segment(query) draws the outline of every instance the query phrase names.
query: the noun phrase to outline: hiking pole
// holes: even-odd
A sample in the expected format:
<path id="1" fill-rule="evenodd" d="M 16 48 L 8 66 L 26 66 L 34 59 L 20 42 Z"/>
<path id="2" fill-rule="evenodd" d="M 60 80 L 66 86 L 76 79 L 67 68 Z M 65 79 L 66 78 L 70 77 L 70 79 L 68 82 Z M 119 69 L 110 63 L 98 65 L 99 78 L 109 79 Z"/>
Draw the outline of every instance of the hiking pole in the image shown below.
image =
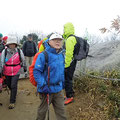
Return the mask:
<path id="1" fill-rule="evenodd" d="M 48 120 L 49 120 L 49 92 L 47 95 L 47 99 L 48 107 Z"/>
<path id="2" fill-rule="evenodd" d="M 49 120 L 49 97 L 50 97 L 48 92 L 47 97 L 48 109 L 48 120 Z M 50 85 L 49 86 L 50 76 L 50 67 L 48 67 L 48 89 Z"/>

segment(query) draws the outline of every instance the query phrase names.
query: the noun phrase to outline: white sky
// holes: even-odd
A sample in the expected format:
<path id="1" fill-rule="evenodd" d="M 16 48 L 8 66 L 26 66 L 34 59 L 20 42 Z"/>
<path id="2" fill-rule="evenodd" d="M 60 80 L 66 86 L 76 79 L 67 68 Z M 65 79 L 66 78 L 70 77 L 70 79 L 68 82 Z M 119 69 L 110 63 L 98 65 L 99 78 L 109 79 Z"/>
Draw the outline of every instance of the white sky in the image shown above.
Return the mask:
<path id="1" fill-rule="evenodd" d="M 28 33 L 30 31 L 35 30 L 42 31 L 45 33 L 49 33 L 55 31 L 59 31 L 57 32 L 63 33 L 63 25 L 67 22 L 71 22 L 74 24 L 77 36 L 78 35 L 80 35 L 84 33 L 86 28 L 87 28 L 89 33 L 98 33 L 100 28 L 105 27 L 109 27 L 110 25 L 111 20 L 112 20 L 118 16 L 116 15 L 120 15 L 120 0 L 1 0 L 0 3 L 0 32 L 4 35 L 6 35 L 13 32 L 13 33 L 24 34 Z"/>

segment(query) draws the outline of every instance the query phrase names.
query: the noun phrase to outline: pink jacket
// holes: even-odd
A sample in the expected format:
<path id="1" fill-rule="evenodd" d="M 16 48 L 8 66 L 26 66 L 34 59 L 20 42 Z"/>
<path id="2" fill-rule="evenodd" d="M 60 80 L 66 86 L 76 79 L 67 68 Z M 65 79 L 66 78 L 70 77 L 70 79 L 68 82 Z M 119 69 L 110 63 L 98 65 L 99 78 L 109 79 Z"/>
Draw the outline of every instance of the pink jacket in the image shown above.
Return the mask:
<path id="1" fill-rule="evenodd" d="M 7 76 L 13 76 L 17 74 L 21 67 L 20 62 L 20 60 L 18 52 L 12 56 L 5 64 L 3 68 L 3 72 L 4 70 L 3 74 Z"/>

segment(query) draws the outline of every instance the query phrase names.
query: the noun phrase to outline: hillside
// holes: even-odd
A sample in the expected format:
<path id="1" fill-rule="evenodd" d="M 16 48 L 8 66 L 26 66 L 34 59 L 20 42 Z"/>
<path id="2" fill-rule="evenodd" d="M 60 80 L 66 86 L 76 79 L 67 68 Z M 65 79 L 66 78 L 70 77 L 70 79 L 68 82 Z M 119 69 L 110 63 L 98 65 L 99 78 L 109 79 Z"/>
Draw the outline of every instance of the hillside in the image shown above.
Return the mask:
<path id="1" fill-rule="evenodd" d="M 101 71 L 103 70 L 114 69 L 112 68 L 119 69 L 120 67 L 120 41 L 112 41 L 108 42 L 108 41 L 104 43 L 101 43 L 90 46 L 90 50 L 89 55 L 91 55 L 94 57 L 88 57 L 86 61 L 86 68 L 89 69 Z"/>

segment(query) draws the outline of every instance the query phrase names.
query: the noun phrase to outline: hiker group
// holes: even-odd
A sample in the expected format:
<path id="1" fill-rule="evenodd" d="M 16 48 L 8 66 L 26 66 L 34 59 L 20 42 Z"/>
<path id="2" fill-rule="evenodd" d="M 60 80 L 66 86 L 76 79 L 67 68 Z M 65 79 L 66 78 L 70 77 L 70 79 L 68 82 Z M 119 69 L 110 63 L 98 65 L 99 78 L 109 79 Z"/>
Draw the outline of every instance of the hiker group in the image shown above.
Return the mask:
<path id="1" fill-rule="evenodd" d="M 79 61 L 86 58 L 88 54 L 89 49 L 89 45 L 85 39 L 75 36 L 75 32 L 74 27 L 72 23 L 66 23 L 64 26 L 64 31 L 63 35 L 60 35 L 60 34 L 56 32 L 51 34 L 48 38 L 44 38 L 46 39 L 40 41 L 37 46 L 33 40 L 32 35 L 33 34 L 28 34 L 28 41 L 24 42 L 22 49 L 22 51 L 19 47 L 19 43 L 18 45 L 17 40 L 15 37 L 10 37 L 10 36 L 3 38 L 2 34 L 0 34 L 0 77 L 1 75 L 0 81 L 5 81 L 0 83 L 6 84 L 10 90 L 10 100 L 9 109 L 13 109 L 15 106 L 17 91 L 17 86 L 19 77 L 22 72 L 22 67 L 24 71 L 27 78 L 28 76 L 29 78 L 31 83 L 35 86 L 37 86 L 37 93 L 39 94 L 41 102 L 39 108 L 38 106 L 37 119 L 35 120 L 45 120 L 46 114 L 48 110 L 48 120 L 49 118 L 49 105 L 52 103 L 56 116 L 57 120 L 66 120 L 65 110 L 64 105 L 66 105 L 73 102 L 74 100 L 74 96 L 75 94 L 73 88 L 73 75 L 76 67 L 77 61 Z M 63 91 L 65 88 L 65 96 L 63 92 Z M 7 42 L 4 42 L 4 39 L 6 39 Z"/>

